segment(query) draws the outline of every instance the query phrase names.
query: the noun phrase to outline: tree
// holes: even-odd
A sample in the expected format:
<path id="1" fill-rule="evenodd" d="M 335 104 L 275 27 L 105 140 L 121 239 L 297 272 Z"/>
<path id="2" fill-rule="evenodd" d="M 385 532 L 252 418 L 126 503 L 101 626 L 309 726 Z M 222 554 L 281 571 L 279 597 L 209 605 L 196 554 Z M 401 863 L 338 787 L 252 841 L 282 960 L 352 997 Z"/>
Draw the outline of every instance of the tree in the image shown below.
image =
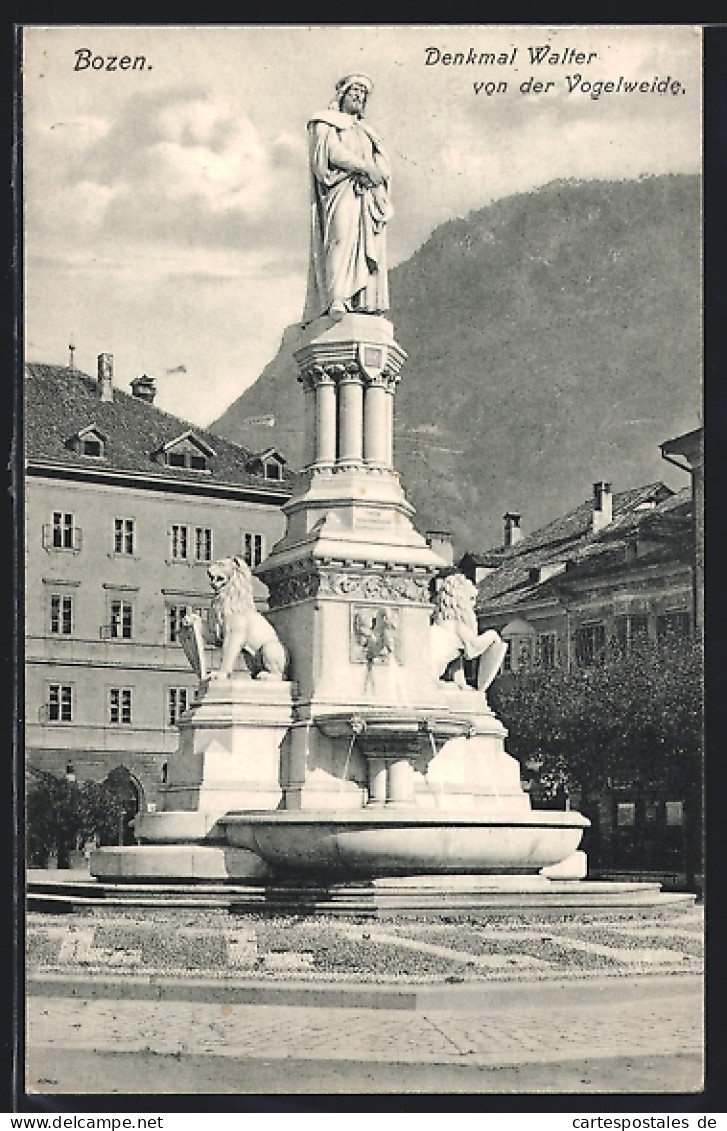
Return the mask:
<path id="1" fill-rule="evenodd" d="M 114 792 L 100 784 L 89 782 L 83 784 L 48 773 L 35 771 L 26 791 L 26 829 L 28 862 L 31 866 L 46 867 L 51 854 L 56 853 L 60 869 L 70 867 L 70 853 L 84 841 L 95 838 L 100 843 L 115 843 L 120 819 L 124 812 L 124 803 Z"/>
<path id="2" fill-rule="evenodd" d="M 561 668 L 500 677 L 491 690 L 491 702 L 510 731 L 508 749 L 526 767 L 537 766 L 537 780 L 544 795 L 553 797 L 559 790 L 576 788 L 588 795 L 604 790 L 611 780 L 647 782 L 674 789 L 680 796 L 693 795 L 702 785 L 702 710 L 703 666 L 700 645 L 694 641 L 671 637 L 658 642 L 644 642 L 633 646 L 626 655 L 609 654 L 602 663 L 587 667 Z"/>

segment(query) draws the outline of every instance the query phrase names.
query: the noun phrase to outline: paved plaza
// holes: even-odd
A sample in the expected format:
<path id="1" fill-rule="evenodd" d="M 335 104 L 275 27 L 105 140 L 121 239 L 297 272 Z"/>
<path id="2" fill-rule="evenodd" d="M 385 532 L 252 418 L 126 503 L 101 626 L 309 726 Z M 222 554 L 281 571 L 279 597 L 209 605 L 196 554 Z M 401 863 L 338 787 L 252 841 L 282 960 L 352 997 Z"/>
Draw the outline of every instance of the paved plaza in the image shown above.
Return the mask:
<path id="1" fill-rule="evenodd" d="M 29 971 L 27 1013 L 27 1092 L 32 1093 L 155 1093 L 502 1092 L 699 1092 L 703 1085 L 703 986 L 700 972 L 701 908 L 692 907 L 669 913 L 581 920 L 442 923 L 396 920 L 384 923 L 294 923 L 275 939 L 305 939 L 306 950 L 265 950 L 270 925 L 235 927 L 227 941 L 225 968 L 203 971 L 187 958 L 187 967 L 143 966 L 153 955 L 125 918 L 124 945 L 108 947 L 112 919 L 30 917 L 29 936 L 46 940 Z M 360 943 L 351 972 L 316 973 L 314 940 L 330 932 L 344 944 Z M 397 976 L 387 972 L 396 954 L 449 964 L 449 973 Z M 200 939 L 210 955 L 209 930 L 186 919 L 184 930 Z M 241 935 L 249 958 L 241 962 Z"/>

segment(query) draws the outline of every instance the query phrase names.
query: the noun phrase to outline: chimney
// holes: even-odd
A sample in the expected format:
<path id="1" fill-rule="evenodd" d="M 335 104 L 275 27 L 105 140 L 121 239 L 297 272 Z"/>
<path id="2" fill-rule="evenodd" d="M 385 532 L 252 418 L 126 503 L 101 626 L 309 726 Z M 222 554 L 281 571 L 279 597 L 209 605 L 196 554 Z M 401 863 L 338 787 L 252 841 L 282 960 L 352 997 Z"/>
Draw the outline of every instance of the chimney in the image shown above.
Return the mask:
<path id="1" fill-rule="evenodd" d="M 132 396 L 153 405 L 156 394 L 156 387 L 154 378 L 144 374 L 131 382 Z"/>
<path id="2" fill-rule="evenodd" d="M 449 532 L 435 531 L 430 531 L 425 534 L 426 544 L 438 555 L 442 558 L 447 566 L 453 566 L 454 562 L 454 551 L 451 534 Z"/>
<path id="3" fill-rule="evenodd" d="M 613 504 L 611 484 L 603 481 L 593 483 L 593 533 L 596 533 L 611 523 L 613 516 Z"/>
<path id="4" fill-rule="evenodd" d="M 509 548 L 515 546 L 522 538 L 522 531 L 520 525 L 521 518 L 520 514 L 513 512 L 507 512 L 504 516 L 504 547 Z"/>
<path id="5" fill-rule="evenodd" d="M 98 355 L 97 364 L 98 383 L 101 402 L 111 402 L 113 399 L 113 355 L 109 353 L 102 353 Z"/>

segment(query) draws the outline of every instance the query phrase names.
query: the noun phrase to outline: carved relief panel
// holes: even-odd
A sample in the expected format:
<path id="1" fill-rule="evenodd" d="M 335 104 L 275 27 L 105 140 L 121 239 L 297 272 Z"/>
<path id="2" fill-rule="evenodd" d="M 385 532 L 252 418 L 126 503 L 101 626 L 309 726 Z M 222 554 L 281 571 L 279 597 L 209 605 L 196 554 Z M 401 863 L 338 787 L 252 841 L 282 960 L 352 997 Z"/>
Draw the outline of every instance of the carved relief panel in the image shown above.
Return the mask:
<path id="1" fill-rule="evenodd" d="M 350 662 L 358 664 L 388 664 L 394 662 L 401 664 L 402 660 L 400 611 L 395 608 L 377 605 L 352 604 L 350 608 Z"/>

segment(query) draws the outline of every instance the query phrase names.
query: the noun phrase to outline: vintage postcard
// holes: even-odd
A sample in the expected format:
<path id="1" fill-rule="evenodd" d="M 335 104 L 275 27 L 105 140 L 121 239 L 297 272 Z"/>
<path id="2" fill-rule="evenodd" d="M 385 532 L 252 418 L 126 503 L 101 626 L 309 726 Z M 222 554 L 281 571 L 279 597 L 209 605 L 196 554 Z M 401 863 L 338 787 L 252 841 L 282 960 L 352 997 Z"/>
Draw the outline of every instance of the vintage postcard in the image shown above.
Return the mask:
<path id="1" fill-rule="evenodd" d="M 235 1096 L 446 1094 L 579 1095 L 596 1110 L 602 1094 L 692 1096 L 704 1089 L 703 998 L 702 630 L 703 626 L 702 216 L 703 28 L 684 25 L 175 25 L 25 25 L 20 34 L 23 268 L 24 726 L 27 893 L 25 1111 L 73 1111 L 74 1097 L 148 1108 L 148 1127 L 186 1094 L 222 1113 Z"/>

